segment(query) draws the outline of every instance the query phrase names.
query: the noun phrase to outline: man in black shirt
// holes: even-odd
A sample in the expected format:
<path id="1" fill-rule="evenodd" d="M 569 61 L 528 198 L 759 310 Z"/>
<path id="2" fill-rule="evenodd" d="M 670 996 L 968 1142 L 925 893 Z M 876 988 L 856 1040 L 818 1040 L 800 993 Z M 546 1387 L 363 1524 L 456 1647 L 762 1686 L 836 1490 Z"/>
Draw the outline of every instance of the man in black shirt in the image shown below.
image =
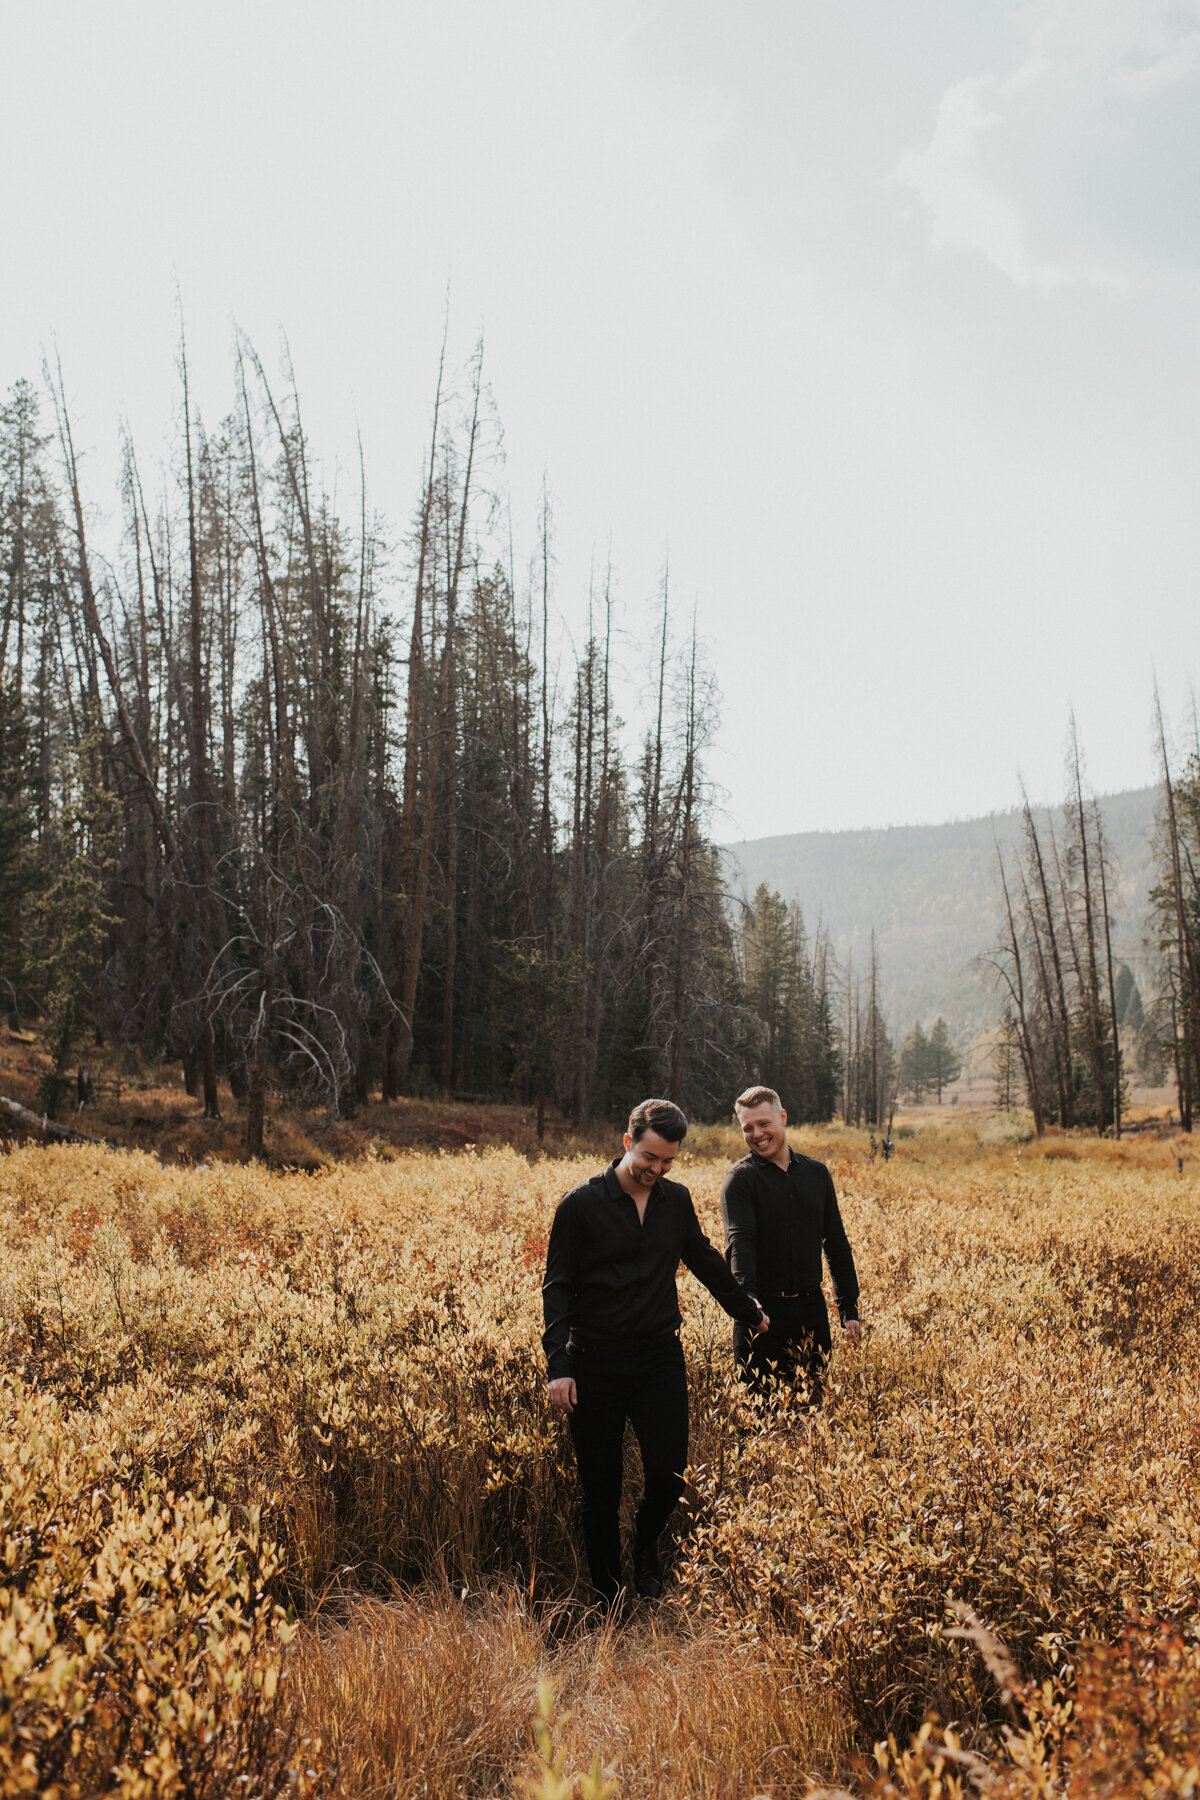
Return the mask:
<path id="1" fill-rule="evenodd" d="M 786 1138 L 786 1114 L 774 1089 L 752 1086 L 734 1104 L 749 1154 L 730 1168 L 722 1185 L 721 1208 L 729 1266 L 748 1291 L 771 1311 L 772 1325 L 768 1332 L 754 1337 L 735 1324 L 734 1347 L 739 1376 L 755 1391 L 767 1391 L 776 1377 L 790 1379 L 803 1369 L 815 1399 L 819 1400 L 821 1372 L 831 1349 L 829 1321 L 822 1289 L 823 1255 L 828 1261 L 845 1338 L 858 1343 L 863 1332 L 858 1317 L 858 1285 L 853 1257 L 840 1216 L 832 1179 L 826 1165 L 792 1151 Z"/>
<path id="2" fill-rule="evenodd" d="M 704 1234 L 686 1186 L 666 1179 L 687 1129 L 687 1118 L 672 1102 L 648 1099 L 633 1109 L 624 1138 L 625 1155 L 563 1197 L 556 1211 L 549 1239 L 543 1296 L 550 1399 L 568 1414 L 583 1497 L 583 1530 L 592 1583 L 605 1603 L 616 1601 L 622 1584 L 618 1520 L 625 1421 L 631 1420 L 641 1450 L 644 1486 L 635 1517 L 633 1553 L 637 1592 L 654 1599 L 663 1591 L 656 1543 L 682 1491 L 688 1441 L 688 1402 L 675 1275 L 681 1260 L 749 1334 L 767 1331 L 770 1321 Z"/>

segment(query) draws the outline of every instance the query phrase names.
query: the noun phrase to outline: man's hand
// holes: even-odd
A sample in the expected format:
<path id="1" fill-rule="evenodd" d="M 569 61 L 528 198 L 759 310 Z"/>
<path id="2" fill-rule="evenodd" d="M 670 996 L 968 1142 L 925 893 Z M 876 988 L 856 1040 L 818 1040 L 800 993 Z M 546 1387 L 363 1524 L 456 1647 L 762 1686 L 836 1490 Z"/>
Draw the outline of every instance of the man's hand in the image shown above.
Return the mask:
<path id="1" fill-rule="evenodd" d="M 854 1319 L 846 1322 L 843 1329 L 845 1341 L 856 1344 L 862 1341 L 863 1329 L 860 1320 Z"/>
<path id="2" fill-rule="evenodd" d="M 552 1405 L 568 1413 L 572 1413 L 577 1402 L 577 1392 L 575 1379 L 570 1377 L 560 1377 L 549 1382 L 549 1394 Z"/>
<path id="3" fill-rule="evenodd" d="M 765 1311 L 761 1311 L 760 1319 L 755 1328 L 756 1334 L 764 1334 L 770 1330 L 770 1321 L 768 1316 Z"/>

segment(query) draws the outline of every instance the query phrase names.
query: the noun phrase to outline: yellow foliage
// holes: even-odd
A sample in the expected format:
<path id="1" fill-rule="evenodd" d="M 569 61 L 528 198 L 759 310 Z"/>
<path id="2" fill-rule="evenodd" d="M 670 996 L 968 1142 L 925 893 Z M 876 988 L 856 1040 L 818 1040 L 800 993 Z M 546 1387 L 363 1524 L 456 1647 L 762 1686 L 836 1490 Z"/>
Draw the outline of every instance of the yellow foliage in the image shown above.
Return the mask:
<path id="1" fill-rule="evenodd" d="M 289 1657 L 287 1606 L 308 1617 L 324 1595 L 432 1582 L 475 1593 L 511 1579 L 538 1605 L 582 1590 L 571 1462 L 562 1420 L 547 1406 L 539 1308 L 544 1246 L 555 1202 L 593 1161 L 534 1161 L 505 1148 L 474 1154 L 408 1153 L 289 1175 L 228 1166 L 193 1171 L 87 1148 L 17 1150 L 0 1158 L 0 1670 L 0 1770 L 3 1792 L 265 1793 L 282 1784 L 349 1780 L 333 1743 L 358 1742 L 337 1683 L 374 1680 L 367 1653 L 325 1683 L 310 1628 Z M 1200 1221 L 1193 1177 L 1157 1150 L 1072 1143 L 1071 1157 L 981 1139 L 961 1120 L 940 1135 L 920 1131 L 889 1166 L 867 1163 L 859 1135 L 834 1129 L 803 1140 L 832 1165 L 860 1271 L 868 1336 L 859 1349 L 838 1345 L 822 1411 L 796 1398 L 762 1413 L 731 1382 L 728 1320 L 687 1275 L 680 1276 L 693 1404 L 692 1475 L 673 1568 L 691 1623 L 661 1667 L 674 1699 L 620 1687 L 641 1738 L 603 1710 L 593 1669 L 583 1716 L 570 1661 L 557 1660 L 567 1712 L 540 1711 L 550 1748 L 536 1779 L 595 1798 L 612 1778 L 592 1755 L 620 1756 L 622 1795 L 654 1792 L 650 1754 L 682 1770 L 666 1713 L 713 1735 L 686 1775 L 690 1793 L 801 1792 L 796 1758 L 845 1780 L 851 1756 L 890 1736 L 889 1791 L 951 1794 L 990 1764 L 1036 1769 L 1066 1755 L 1046 1720 L 1071 1702 L 1086 1642 L 1117 1643 L 1133 1614 L 1195 1633 L 1200 1546 Z M 1004 1696 L 975 1642 L 956 1633 L 956 1606 L 974 1609 L 1046 1702 Z M 736 1134 L 713 1127 L 680 1167 L 713 1234 L 723 1155 L 738 1154 Z M 496 1783 L 518 1778 L 521 1748 L 510 1724 L 487 1752 Z M 754 1716 L 723 1713 L 714 1683 L 742 1669 Z M 505 1700 L 507 1720 L 535 1710 L 534 1677 Z M 521 1653 L 542 1667 L 559 1655 L 545 1642 Z"/>

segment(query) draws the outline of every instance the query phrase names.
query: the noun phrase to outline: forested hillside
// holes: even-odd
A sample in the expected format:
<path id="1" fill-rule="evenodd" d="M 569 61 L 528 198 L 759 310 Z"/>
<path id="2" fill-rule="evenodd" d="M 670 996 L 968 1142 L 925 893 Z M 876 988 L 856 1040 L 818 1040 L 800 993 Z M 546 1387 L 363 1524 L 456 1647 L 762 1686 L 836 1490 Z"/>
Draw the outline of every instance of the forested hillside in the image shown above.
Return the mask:
<path id="1" fill-rule="evenodd" d="M 884 1004 L 895 1033 L 903 1035 L 914 1021 L 944 1017 L 957 1038 L 967 1043 L 995 1025 L 1001 1003 L 991 971 L 978 959 L 997 945 L 1002 930 L 1002 900 L 997 875 L 996 842 L 1007 852 L 1018 844 L 1023 826 L 1019 810 L 933 826 L 905 826 L 874 830 L 798 833 L 729 845 L 734 887 L 752 893 L 760 882 L 799 902 L 808 920 L 823 922 L 841 964 L 867 962 L 871 930 L 875 931 L 884 981 Z M 1158 787 L 1103 796 L 1101 804 L 1115 878 L 1112 906 L 1115 950 L 1147 995 L 1155 982 L 1149 896 L 1154 880 L 1152 838 Z M 1060 840 L 1065 826 L 1061 806 L 1048 809 Z"/>

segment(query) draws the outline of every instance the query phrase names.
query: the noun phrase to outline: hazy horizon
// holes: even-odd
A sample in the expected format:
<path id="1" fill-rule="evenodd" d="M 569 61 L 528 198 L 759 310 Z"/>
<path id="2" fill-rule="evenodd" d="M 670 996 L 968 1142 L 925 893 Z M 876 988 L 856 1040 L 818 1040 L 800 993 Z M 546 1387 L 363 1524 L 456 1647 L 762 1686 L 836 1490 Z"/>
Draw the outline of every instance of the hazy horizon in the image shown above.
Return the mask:
<path id="1" fill-rule="evenodd" d="M 909 830 L 936 830 L 941 828 L 973 824 L 1017 814 L 1021 809 L 1021 802 L 1016 802 L 974 813 L 940 819 L 898 820 L 881 823 L 794 829 L 757 834 L 753 838 L 722 839 L 722 848 L 733 850 L 744 844 L 801 836 L 831 836 L 857 834 L 866 835 Z M 1090 794 L 1100 804 L 1154 791 L 1158 783 L 1147 782 Z M 1030 800 L 1035 812 L 1061 808 L 1065 802 L 1062 797 L 1048 799 L 1031 796 Z"/>

